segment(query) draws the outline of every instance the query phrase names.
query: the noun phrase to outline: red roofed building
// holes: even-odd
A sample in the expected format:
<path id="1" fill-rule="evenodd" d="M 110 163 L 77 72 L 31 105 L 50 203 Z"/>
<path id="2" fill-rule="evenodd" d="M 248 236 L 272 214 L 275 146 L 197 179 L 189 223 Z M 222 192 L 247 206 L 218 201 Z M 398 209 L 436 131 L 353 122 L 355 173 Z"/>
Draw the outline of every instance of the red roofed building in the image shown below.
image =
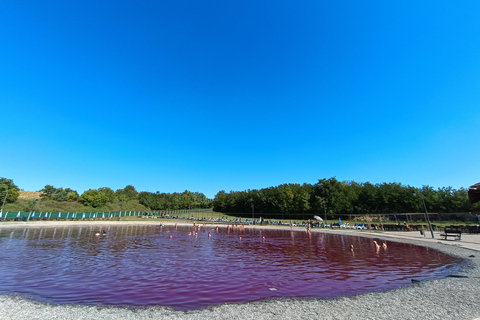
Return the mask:
<path id="1" fill-rule="evenodd" d="M 471 203 L 475 203 L 480 201 L 480 183 L 479 183 L 472 185 L 468 190 L 468 196 Z"/>

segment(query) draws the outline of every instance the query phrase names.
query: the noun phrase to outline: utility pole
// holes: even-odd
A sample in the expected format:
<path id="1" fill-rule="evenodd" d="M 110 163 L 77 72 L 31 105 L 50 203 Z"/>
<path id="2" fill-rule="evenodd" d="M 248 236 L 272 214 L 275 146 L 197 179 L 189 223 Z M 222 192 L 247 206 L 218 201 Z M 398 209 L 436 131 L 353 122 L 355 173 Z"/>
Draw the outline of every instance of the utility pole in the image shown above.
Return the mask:
<path id="1" fill-rule="evenodd" d="M 327 219 L 326 206 L 326 205 L 324 200 L 322 200 L 323 207 L 324 207 L 325 222 L 325 226 L 326 228 L 328 223 Z"/>

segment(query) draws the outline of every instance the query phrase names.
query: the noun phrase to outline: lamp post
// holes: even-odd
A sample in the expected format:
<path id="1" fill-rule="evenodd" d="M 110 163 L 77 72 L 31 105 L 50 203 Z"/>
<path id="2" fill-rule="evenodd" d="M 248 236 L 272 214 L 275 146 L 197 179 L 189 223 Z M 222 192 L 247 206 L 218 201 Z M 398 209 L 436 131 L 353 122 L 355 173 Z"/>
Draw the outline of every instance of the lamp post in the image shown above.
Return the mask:
<path id="1" fill-rule="evenodd" d="M 428 212 L 424 198 L 422 192 L 419 192 L 421 198 L 423 203 L 426 215 L 427 220 L 431 234 L 433 240 L 434 237 L 433 228 L 430 221 Z"/>
<path id="2" fill-rule="evenodd" d="M 323 202 L 321 202 L 324 208 L 325 223 L 325 227 L 327 227 L 328 222 L 327 220 L 326 205 L 324 200 L 321 201 Z"/>
<path id="3" fill-rule="evenodd" d="M 251 206 L 252 210 L 252 223 L 254 219 L 254 205 L 252 202 Z"/>

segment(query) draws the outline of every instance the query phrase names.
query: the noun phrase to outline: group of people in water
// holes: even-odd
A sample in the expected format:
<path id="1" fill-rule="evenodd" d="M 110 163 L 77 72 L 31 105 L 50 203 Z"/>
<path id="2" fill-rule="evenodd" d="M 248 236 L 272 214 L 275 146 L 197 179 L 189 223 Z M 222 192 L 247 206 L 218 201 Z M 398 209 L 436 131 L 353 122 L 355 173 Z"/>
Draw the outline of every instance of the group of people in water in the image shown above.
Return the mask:
<path id="1" fill-rule="evenodd" d="M 97 232 L 96 231 L 95 236 L 106 235 L 107 234 L 106 230 L 102 230 L 101 232 Z"/>
<path id="2" fill-rule="evenodd" d="M 190 236 L 198 237 L 198 233 L 202 231 L 206 233 L 205 226 L 207 225 L 203 225 L 204 229 L 202 230 L 202 226 L 194 221 L 193 223 L 193 230 L 188 233 L 189 237 Z M 227 225 L 227 233 L 234 232 L 240 232 L 242 233 L 246 230 L 245 225 L 241 224 L 239 225 L 234 224 L 230 225 Z M 372 241 L 375 247 L 377 252 L 381 249 L 379 248 L 387 249 L 387 245 L 385 241 L 380 244 L 375 240 Z M 107 230 L 102 230 L 95 233 L 95 236 L 107 236 Z M 306 232 L 310 233 L 313 226 L 311 220 L 308 220 Z M 348 247 L 353 254 L 355 249 L 353 243 Z M 213 229 L 218 233 L 219 231 L 219 226 L 217 226 Z M 208 231 L 208 238 L 212 237 L 211 231 Z M 161 222 L 160 225 L 156 228 L 160 228 L 164 226 Z M 177 230 L 178 226 L 176 222 L 174 228 Z M 168 238 L 173 239 L 173 235 L 170 234 Z M 262 236 L 262 240 L 266 240 L 265 236 Z M 242 236 L 239 236 L 239 240 L 242 240 Z"/>

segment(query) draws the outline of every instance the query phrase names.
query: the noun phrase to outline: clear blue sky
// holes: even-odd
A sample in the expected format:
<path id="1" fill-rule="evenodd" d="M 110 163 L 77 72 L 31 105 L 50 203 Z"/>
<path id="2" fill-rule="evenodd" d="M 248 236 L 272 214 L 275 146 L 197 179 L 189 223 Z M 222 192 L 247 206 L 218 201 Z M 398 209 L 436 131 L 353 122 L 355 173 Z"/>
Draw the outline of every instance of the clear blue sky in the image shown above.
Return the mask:
<path id="1" fill-rule="evenodd" d="M 35 191 L 48 184 L 82 192 L 90 188 L 109 187 L 115 190 L 131 184 L 139 191 L 181 192 L 187 189 L 213 197 L 219 191 L 258 189 L 286 183 L 315 183 L 324 177 L 375 183 L 395 182 L 413 186 L 467 187 L 480 181 L 480 1 L 282 1 L 217 1 L 213 0 L 193 1 L 109 1 L 48 1 L 0 0 L 0 176 L 12 179 L 21 189 Z"/>

